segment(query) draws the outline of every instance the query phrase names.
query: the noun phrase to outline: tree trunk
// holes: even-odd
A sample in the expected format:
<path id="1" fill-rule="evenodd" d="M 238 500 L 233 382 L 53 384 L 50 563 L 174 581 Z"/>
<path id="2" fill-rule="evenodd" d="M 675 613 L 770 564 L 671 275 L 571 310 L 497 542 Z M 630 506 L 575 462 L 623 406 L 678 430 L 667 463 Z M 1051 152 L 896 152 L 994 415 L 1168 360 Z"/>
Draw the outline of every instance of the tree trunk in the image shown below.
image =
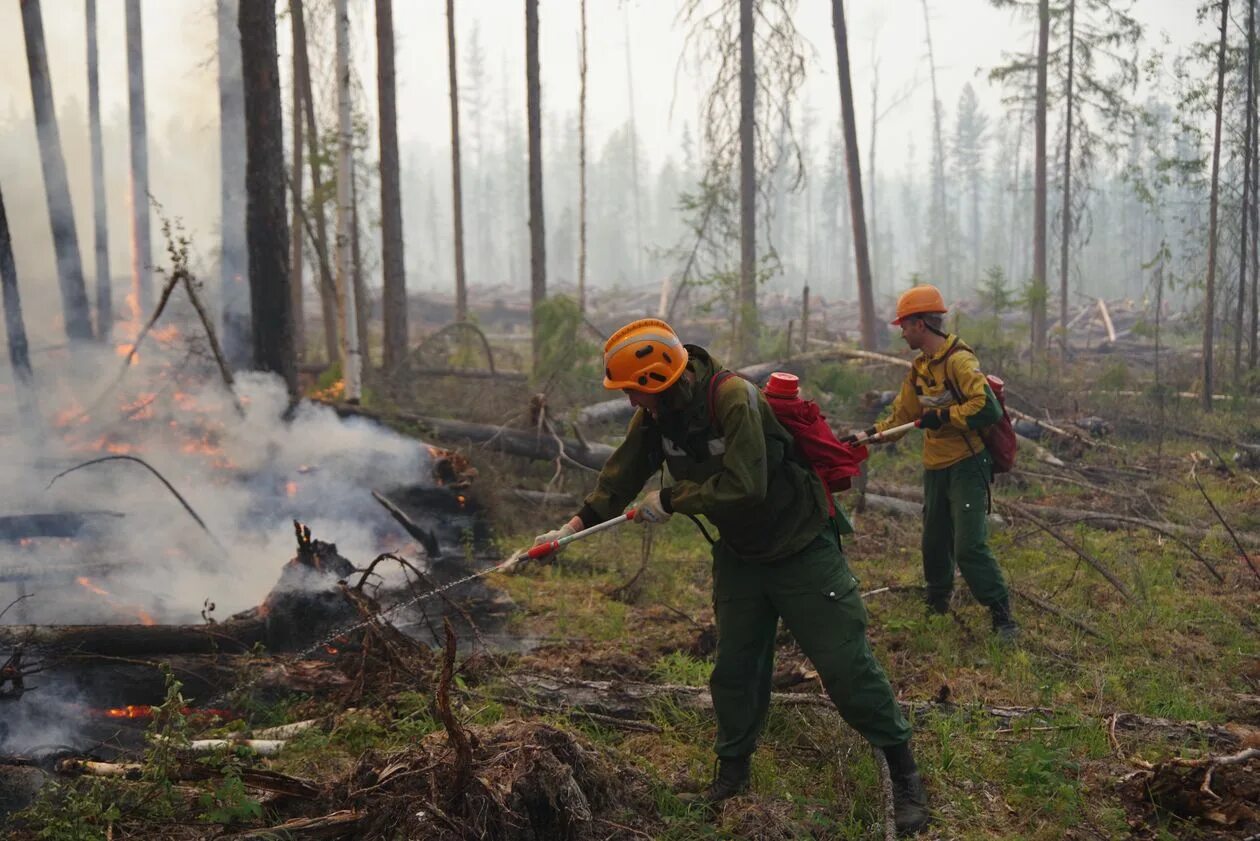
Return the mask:
<path id="1" fill-rule="evenodd" d="M 400 167 L 398 145 L 392 0 L 376 0 L 376 15 L 378 62 L 379 137 L 380 149 L 382 265 L 383 275 L 382 305 L 383 315 L 383 368 L 389 371 L 405 357 L 409 341 L 406 281 L 402 220 Z"/>
<path id="2" fill-rule="evenodd" d="M 295 362 L 300 365 L 305 359 L 305 337 L 302 216 L 303 210 L 303 142 L 303 96 L 300 71 L 299 50 L 294 48 L 292 62 L 291 130 L 291 169 L 290 182 L 292 201 L 290 240 L 291 297 L 293 318 L 294 352 Z M 299 28 L 300 14 L 290 13 L 292 39 L 295 46 L 303 33 Z"/>
<path id="3" fill-rule="evenodd" d="M 220 300 L 223 347 L 233 367 L 242 368 L 250 365 L 252 341 L 249 312 L 250 296 L 247 279 L 249 274 L 248 247 L 246 232 L 246 126 L 244 106 L 244 82 L 241 70 L 241 35 L 238 28 L 239 0 L 218 0 L 217 14 L 218 30 L 218 73 L 220 116 L 221 240 L 220 261 Z"/>
<path id="4" fill-rule="evenodd" d="M 538 0 L 525 0 L 526 22 L 526 57 L 528 141 L 529 168 L 528 177 L 531 284 L 532 355 L 534 373 L 539 370 L 541 345 L 540 326 L 540 307 L 546 296 L 546 272 L 541 133 Z"/>
<path id="5" fill-rule="evenodd" d="M 352 161 L 351 175 L 352 193 L 352 239 L 351 254 L 355 304 L 356 324 L 362 364 L 370 369 L 372 364 L 371 360 L 369 324 L 370 306 L 364 279 L 361 249 L 361 232 L 359 214 L 359 203 L 357 193 L 357 171 Z"/>
<path id="6" fill-rule="evenodd" d="M 580 77 L 579 116 L 579 255 L 577 271 L 578 304 L 580 312 L 584 314 L 586 310 L 587 226 L 586 154 L 587 53 L 587 33 L 586 0 L 580 0 L 581 36 L 579 73 Z"/>
<path id="7" fill-rule="evenodd" d="M 454 0 L 447 0 L 447 35 L 450 100 L 454 245 L 455 269 L 455 321 L 462 322 L 468 321 L 468 306 L 465 265 L 461 153 L 459 119 L 457 64 L 454 7 Z"/>
<path id="8" fill-rule="evenodd" d="M 1204 305 L 1202 409 L 1206 412 L 1212 411 L 1212 398 L 1214 382 L 1213 346 L 1215 314 L 1215 290 L 1218 244 L 1219 174 L 1228 23 L 1228 0 L 1221 0 L 1221 31 L 1218 58 L 1217 86 L 1215 106 L 1215 120 L 1210 189 L 1208 259 Z"/>
<path id="9" fill-rule="evenodd" d="M 2 291 L 9 356 L 16 387 L 19 409 L 24 422 L 38 422 L 38 415 L 35 409 L 34 379 L 31 366 L 17 279 L 16 267 L 2 193 L 0 193 L 0 284 Z"/>
<path id="10" fill-rule="evenodd" d="M 847 43 L 847 29 L 844 15 L 843 0 L 832 0 L 833 26 L 837 54 L 842 114 L 845 136 L 847 171 L 859 300 L 862 349 L 870 351 L 878 350 L 878 334 L 876 328 L 872 281 L 864 214 L 859 155 Z"/>
<path id="11" fill-rule="evenodd" d="M 1071 209 L 1072 135 L 1073 130 L 1075 23 L 1076 0 L 1069 0 L 1068 37 L 1068 53 L 1065 112 L 1065 133 L 1062 222 L 1060 249 L 1060 351 L 1065 363 L 1067 356 L 1068 292 L 1069 270 L 1070 236 L 1072 222 Z"/>
<path id="12" fill-rule="evenodd" d="M 740 226 L 741 258 L 739 287 L 736 304 L 738 315 L 738 335 L 736 339 L 739 361 L 746 361 L 755 355 L 758 337 L 756 270 L 756 193 L 755 94 L 754 17 L 753 0 L 740 0 L 740 123 L 739 128 L 740 150 Z"/>
<path id="13" fill-rule="evenodd" d="M 136 308 L 136 320 L 147 317 L 153 305 L 151 263 L 152 259 L 147 138 L 147 122 L 144 79 L 143 34 L 140 0 L 126 0 L 125 13 L 128 77 L 129 126 L 131 175 L 132 249 L 132 293 Z"/>
<path id="14" fill-rule="evenodd" d="M 21 9 L 29 74 L 47 202 L 53 239 L 66 335 L 71 341 L 90 340 L 93 336 L 71 199 L 57 121 L 51 79 L 49 74 L 41 11 L 39 0 L 22 0 Z"/>
<path id="15" fill-rule="evenodd" d="M 293 17 L 295 64 L 300 78 L 306 124 L 305 132 L 312 185 L 312 211 L 314 218 L 314 235 L 310 237 L 316 253 L 320 275 L 319 290 L 320 294 L 326 359 L 330 365 L 339 358 L 339 331 L 336 287 L 329 259 L 326 217 L 324 212 L 322 167 L 319 149 L 319 137 L 315 118 L 305 30 L 303 0 L 290 0 L 290 9 Z"/>
<path id="16" fill-rule="evenodd" d="M 632 65 L 632 51 L 629 39 L 630 28 L 628 7 L 623 5 L 623 39 L 625 47 L 626 73 L 629 117 L 631 180 L 634 202 L 636 243 L 635 254 L 636 282 L 641 282 L 645 279 L 643 269 L 643 255 L 642 210 L 640 173 L 638 157 L 638 142 L 635 99 L 633 82 L 634 76 Z"/>
<path id="17" fill-rule="evenodd" d="M 284 380 L 291 396 L 297 395 L 296 368 L 294 357 L 288 250 L 289 244 L 286 196 L 283 127 L 276 36 L 276 19 L 274 2 L 240 2 L 238 17 L 244 87 L 247 161 L 246 166 L 246 224 L 254 364 L 257 369 L 278 373 Z"/>
<path id="18" fill-rule="evenodd" d="M 869 141 L 868 179 L 869 189 L 869 240 L 870 258 L 872 265 L 872 276 L 877 275 L 879 271 L 879 238 L 877 192 L 876 178 L 877 172 L 877 141 L 879 86 L 879 63 L 874 61 L 872 69 Z"/>
<path id="19" fill-rule="evenodd" d="M 1034 176 L 1034 216 L 1031 309 L 1031 361 L 1044 357 L 1047 345 L 1047 257 L 1046 253 L 1047 203 L 1047 84 L 1050 17 L 1048 0 L 1039 0 L 1038 11 L 1039 21 L 1036 81 Z"/>
<path id="20" fill-rule="evenodd" d="M 934 204 L 938 218 L 932 220 L 936 235 L 932 237 L 932 261 L 935 273 L 940 275 L 934 280 L 952 293 L 956 293 L 952 269 L 952 234 L 948 226 L 949 215 L 947 205 L 945 178 L 945 148 L 942 133 L 941 107 L 937 89 L 936 72 L 927 0 L 922 0 L 926 40 L 933 97 L 934 154 L 933 189 Z"/>
<path id="21" fill-rule="evenodd" d="M 337 102 L 338 106 L 338 159 L 336 183 L 337 194 L 336 254 L 337 288 L 344 297 L 344 341 L 342 365 L 346 401 L 357 403 L 361 396 L 361 356 L 355 283 L 351 274 L 353 209 L 352 204 L 352 149 L 353 139 L 351 121 L 348 0 L 335 0 Z"/>
<path id="22" fill-rule="evenodd" d="M 1235 315 L 1235 338 L 1233 380 L 1236 387 L 1241 386 L 1242 366 L 1242 344 L 1244 332 L 1244 313 L 1247 303 L 1248 249 L 1248 231 L 1250 207 L 1256 197 L 1251 193 L 1252 181 L 1252 170 L 1255 165 L 1253 136 L 1254 126 L 1254 45 L 1255 0 L 1248 1 L 1247 52 L 1247 75 L 1245 112 L 1244 173 L 1240 220 L 1240 254 L 1238 303 Z M 1249 348 L 1255 348 L 1254 330 L 1248 341 Z M 1256 243 L 1252 240 L 1250 248 L 1255 249 Z"/>
<path id="23" fill-rule="evenodd" d="M 99 96 L 96 0 L 86 0 L 87 67 L 88 71 L 89 123 L 93 194 L 94 242 L 96 282 L 97 336 L 102 342 L 110 341 L 113 321 L 111 281 L 108 248 L 108 233 Z"/>
<path id="24" fill-rule="evenodd" d="M 1251 286 L 1249 348 L 1249 369 L 1255 370 L 1260 352 L 1260 336 L 1258 320 L 1260 299 L 1260 160 L 1257 160 L 1256 148 L 1260 143 L 1260 128 L 1256 98 L 1260 90 L 1257 75 L 1260 71 L 1260 62 L 1253 61 L 1250 80 L 1251 92 L 1249 105 L 1251 117 L 1252 156 L 1253 160 L 1250 216 L 1251 238 L 1252 245 L 1250 257 L 1251 271 Z M 1254 29 L 1254 14 L 1249 19 L 1249 49 L 1254 49 L 1255 34 Z"/>

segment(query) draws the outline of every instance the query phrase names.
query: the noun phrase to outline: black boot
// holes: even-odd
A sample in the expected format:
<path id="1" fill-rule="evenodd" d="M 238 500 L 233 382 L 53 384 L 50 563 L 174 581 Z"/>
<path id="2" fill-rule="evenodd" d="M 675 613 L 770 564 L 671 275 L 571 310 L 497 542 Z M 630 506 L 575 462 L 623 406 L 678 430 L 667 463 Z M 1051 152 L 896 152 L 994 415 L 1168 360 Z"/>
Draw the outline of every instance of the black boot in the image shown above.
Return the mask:
<path id="1" fill-rule="evenodd" d="M 680 795 L 680 799 L 692 803 L 707 806 L 713 806 L 747 790 L 750 780 L 750 757 L 741 757 L 733 758 L 719 757 L 717 764 L 717 770 L 713 779 L 706 788 L 698 793 Z"/>
<path id="2" fill-rule="evenodd" d="M 992 626 L 994 631 L 1004 641 L 1015 641 L 1019 634 L 1019 627 L 1011 613 L 1009 597 L 989 606 L 992 618 Z"/>
<path id="3" fill-rule="evenodd" d="M 929 593 L 925 598 L 925 604 L 929 613 L 944 615 L 949 612 L 952 593 L 938 594 L 933 594 Z"/>
<path id="4" fill-rule="evenodd" d="M 884 753 L 888 761 L 892 786 L 895 829 L 899 837 L 905 837 L 919 833 L 930 821 L 926 793 L 908 742 L 897 746 L 883 748 Z"/>

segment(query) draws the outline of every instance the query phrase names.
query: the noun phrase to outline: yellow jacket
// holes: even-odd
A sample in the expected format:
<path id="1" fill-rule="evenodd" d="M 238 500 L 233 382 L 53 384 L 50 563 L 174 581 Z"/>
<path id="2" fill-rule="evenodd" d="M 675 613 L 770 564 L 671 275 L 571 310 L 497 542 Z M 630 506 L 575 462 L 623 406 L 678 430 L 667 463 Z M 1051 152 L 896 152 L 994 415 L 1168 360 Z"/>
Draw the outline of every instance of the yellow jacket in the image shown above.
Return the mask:
<path id="1" fill-rule="evenodd" d="M 926 409 L 948 408 L 949 423 L 936 430 L 924 430 L 923 463 L 927 470 L 943 469 L 983 451 L 984 443 L 976 430 L 1000 418 L 1000 409 L 988 386 L 974 353 L 952 333 L 939 350 L 931 356 L 921 352 L 912 362 L 912 367 L 891 407 L 891 414 L 874 425 L 880 431 L 917 420 Z M 946 378 L 963 398 L 959 403 L 946 385 Z"/>

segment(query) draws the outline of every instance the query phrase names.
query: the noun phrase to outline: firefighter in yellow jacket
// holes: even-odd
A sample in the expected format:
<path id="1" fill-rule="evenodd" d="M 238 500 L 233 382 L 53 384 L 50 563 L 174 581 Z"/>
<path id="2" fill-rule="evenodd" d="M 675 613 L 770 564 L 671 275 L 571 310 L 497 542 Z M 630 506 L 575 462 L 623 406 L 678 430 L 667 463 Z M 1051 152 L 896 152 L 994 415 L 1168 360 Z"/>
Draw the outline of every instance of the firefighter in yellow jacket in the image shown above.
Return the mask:
<path id="1" fill-rule="evenodd" d="M 989 485 L 992 479 L 992 461 L 978 430 L 1001 419 L 1001 408 L 970 348 L 943 330 L 943 316 L 947 311 L 941 294 L 935 286 L 921 284 L 901 294 L 893 324 L 899 326 L 909 347 L 919 352 L 891 408 L 891 414 L 867 432 L 872 434 L 917 420 L 925 432 L 922 458 L 924 467 L 924 514 L 922 550 L 927 606 L 941 615 L 949 611 L 956 564 L 974 597 L 991 612 L 993 629 L 1006 640 L 1016 638 L 1019 628 L 1011 614 L 1008 589 L 988 542 Z"/>

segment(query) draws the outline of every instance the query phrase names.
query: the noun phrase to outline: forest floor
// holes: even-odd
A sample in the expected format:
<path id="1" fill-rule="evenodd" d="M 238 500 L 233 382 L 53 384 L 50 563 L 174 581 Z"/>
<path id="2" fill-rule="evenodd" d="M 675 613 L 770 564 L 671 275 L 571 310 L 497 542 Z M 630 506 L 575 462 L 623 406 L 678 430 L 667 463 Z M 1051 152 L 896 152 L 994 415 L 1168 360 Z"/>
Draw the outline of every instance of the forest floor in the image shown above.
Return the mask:
<path id="1" fill-rule="evenodd" d="M 345 695 L 332 690 L 241 702 L 241 720 L 204 728 L 177 714 L 154 728 L 181 738 L 318 719 L 271 758 L 232 748 L 202 761 L 215 772 L 211 783 L 176 782 L 169 756 L 152 749 L 136 779 L 61 778 L 8 828 L 13 839 L 237 838 L 772 839 L 865 839 L 886 837 L 881 771 L 870 749 L 821 698 L 820 683 L 787 632 L 778 637 L 775 701 L 753 765 L 751 790 L 712 813 L 685 803 L 676 792 L 712 773 L 713 714 L 704 706 L 714 644 L 709 547 L 691 522 L 679 516 L 660 528 L 628 525 L 570 547 L 555 562 L 491 577 L 519 606 L 509 630 L 525 650 L 505 653 L 468 640 L 447 676 L 438 655 L 416 655 L 406 677 L 369 686 L 348 710 Z M 1241 753 L 1260 746 L 1260 572 L 1260 483 L 1260 465 L 1225 442 L 1260 443 L 1260 425 L 1245 402 L 1205 416 L 1183 402 L 1161 420 L 1142 398 L 1101 396 L 1088 406 L 1113 429 L 1094 446 L 1042 438 L 1068 465 L 1055 468 L 1022 451 L 1019 470 L 996 483 L 992 545 L 1013 588 L 1022 633 L 1017 644 L 1002 644 L 961 582 L 950 615 L 927 615 L 922 603 L 918 516 L 874 508 L 851 514 L 857 531 L 844 548 L 865 597 L 871 643 L 915 729 L 914 745 L 934 813 L 924 839 L 1239 839 L 1260 837 L 1260 757 Z M 870 492 L 908 495 L 921 484 L 918 437 L 875 450 L 869 462 Z M 502 557 L 569 516 L 563 508 L 525 508 L 502 498 L 489 502 Z M 488 497 L 499 484 L 545 484 L 553 469 L 479 451 L 473 457 Z M 1040 514 L 1045 530 L 1006 505 L 1011 502 L 1158 521 L 1185 543 L 1151 529 Z M 243 770 L 261 768 L 312 784 L 301 793 L 261 795 Z M 588 477 L 569 476 L 565 490 L 579 493 Z M 1215 441 L 1173 434 L 1173 427 L 1219 438 Z M 840 499 L 851 510 L 858 502 L 852 491 Z"/>

